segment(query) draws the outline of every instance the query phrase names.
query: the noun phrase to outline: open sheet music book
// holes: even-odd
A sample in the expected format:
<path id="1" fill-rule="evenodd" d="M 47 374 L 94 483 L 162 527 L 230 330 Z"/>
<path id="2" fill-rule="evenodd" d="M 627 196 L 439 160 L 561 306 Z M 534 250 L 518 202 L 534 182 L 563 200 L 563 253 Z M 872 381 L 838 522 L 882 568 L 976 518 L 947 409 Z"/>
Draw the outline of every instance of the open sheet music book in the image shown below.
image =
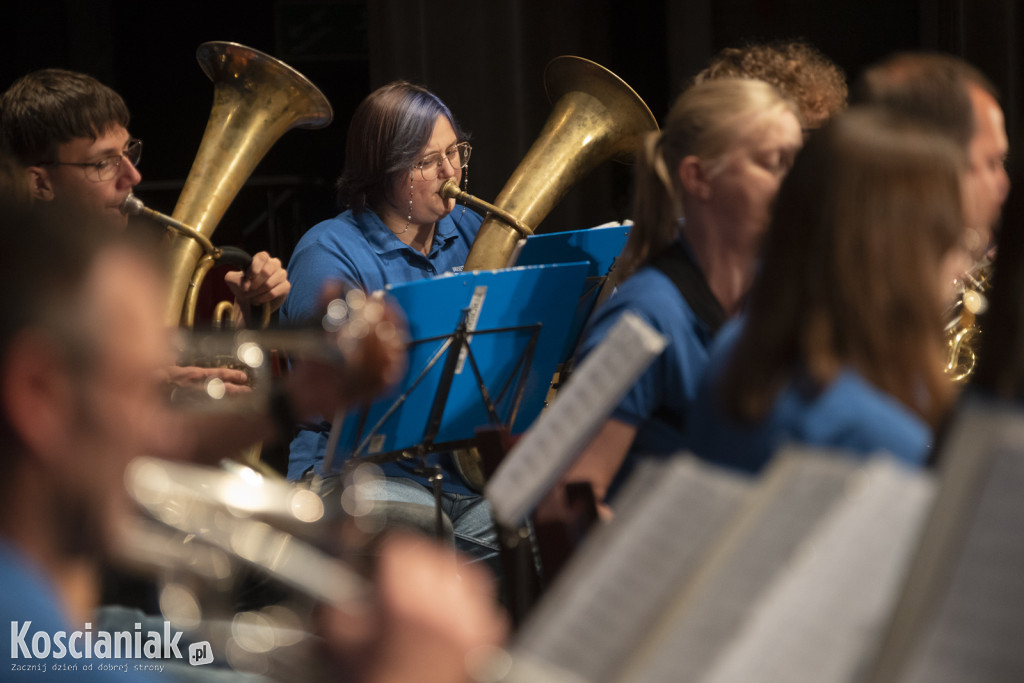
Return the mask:
<path id="1" fill-rule="evenodd" d="M 607 336 L 581 363 L 553 402 L 509 452 L 486 486 L 485 493 L 497 522 L 509 528 L 519 527 L 532 510 L 578 456 L 623 396 L 666 345 L 666 339 L 641 319 L 626 312 L 612 328 Z"/>
<path id="2" fill-rule="evenodd" d="M 924 531 L 878 660 L 861 680 L 865 683 L 1014 683 L 1024 680 L 1024 451 L 1024 407 L 974 397 L 961 406 L 940 452 L 940 487 L 933 512 Z"/>
<path id="3" fill-rule="evenodd" d="M 755 680 L 764 683 L 790 683 L 827 681 L 834 683 L 855 682 L 867 658 L 873 653 L 901 589 L 909 561 L 934 495 L 934 484 L 927 474 L 909 470 L 889 459 L 875 459 L 858 470 L 831 508 L 825 513 L 783 567 L 760 591 L 744 620 L 699 680 L 708 683 Z M 642 680 L 678 680 L 663 668 L 662 675 Z M 734 562 L 742 562 L 742 553 L 737 553 Z M 668 664 L 674 658 L 662 656 Z"/>
<path id="4" fill-rule="evenodd" d="M 933 483 L 927 474 L 908 470 L 884 457 L 865 462 L 829 455 L 793 452 L 781 456 L 761 479 L 750 482 L 685 457 L 646 467 L 630 480 L 613 522 L 590 536 L 520 630 L 515 649 L 596 681 L 852 681 L 887 619 L 932 496 Z"/>
<path id="5" fill-rule="evenodd" d="M 709 467 L 692 458 L 680 457 L 667 461 L 640 465 L 618 496 L 615 523 L 593 530 L 520 629 L 514 652 L 522 652 L 575 673 L 591 682 L 610 680 L 617 667 L 642 646 L 649 629 L 681 584 L 696 573 L 701 561 L 726 526 L 750 484 L 747 480 Z"/>

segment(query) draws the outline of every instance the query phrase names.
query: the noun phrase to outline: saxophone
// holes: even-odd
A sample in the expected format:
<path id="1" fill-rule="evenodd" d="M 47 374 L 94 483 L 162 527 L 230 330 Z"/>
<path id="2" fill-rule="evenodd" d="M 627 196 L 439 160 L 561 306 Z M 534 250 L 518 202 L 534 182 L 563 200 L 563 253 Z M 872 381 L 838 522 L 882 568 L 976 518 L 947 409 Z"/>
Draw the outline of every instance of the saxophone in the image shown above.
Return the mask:
<path id="1" fill-rule="evenodd" d="M 962 276 L 953 281 L 958 296 L 956 301 L 950 309 L 949 320 L 945 330 L 947 343 L 947 360 L 945 372 L 952 381 L 962 384 L 968 380 L 974 371 L 977 362 L 976 345 L 981 332 L 977 317 L 987 309 L 988 303 L 986 293 L 990 287 L 993 267 L 993 261 L 987 257 L 981 260 Z"/>

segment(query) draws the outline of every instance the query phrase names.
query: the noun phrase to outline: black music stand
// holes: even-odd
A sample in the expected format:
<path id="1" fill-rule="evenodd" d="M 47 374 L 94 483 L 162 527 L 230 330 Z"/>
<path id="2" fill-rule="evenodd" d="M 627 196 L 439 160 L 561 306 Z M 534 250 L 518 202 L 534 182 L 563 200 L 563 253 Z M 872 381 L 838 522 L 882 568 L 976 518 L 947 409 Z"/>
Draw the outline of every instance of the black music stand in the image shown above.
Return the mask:
<path id="1" fill-rule="evenodd" d="M 405 312 L 410 330 L 408 372 L 393 392 L 353 415 L 342 424 L 331 462 L 347 468 L 366 462 L 384 463 L 417 459 L 422 464 L 418 473 L 432 483 L 438 536 L 442 525 L 440 466 L 426 467 L 426 455 L 482 446 L 479 451 L 493 456 L 492 441 L 524 432 L 543 409 L 555 370 L 561 362 L 590 264 L 581 262 L 468 272 L 390 286 L 386 291 Z M 526 604 L 519 596 L 534 593 L 532 550 L 526 530 L 496 528 L 506 573 L 505 590 L 509 603 Z"/>
<path id="2" fill-rule="evenodd" d="M 387 287 L 387 292 L 406 313 L 410 330 L 409 369 L 395 392 L 345 420 L 334 455 L 348 467 L 364 462 L 386 463 L 481 445 L 479 450 L 493 457 L 493 442 L 525 431 L 543 409 L 552 378 L 563 355 L 590 264 L 583 262 L 464 273 Z M 525 529 L 512 530 L 497 528 L 507 578 L 506 587 L 509 601 L 524 602 L 514 596 L 533 593 L 532 554 Z M 442 514 L 440 467 L 420 471 L 432 482 L 439 531 Z"/>
<path id="3" fill-rule="evenodd" d="M 498 425 L 512 434 L 524 432 L 543 407 L 550 381 L 563 349 L 588 266 L 585 262 L 470 272 L 389 286 L 386 291 L 406 313 L 410 331 L 409 368 L 399 387 L 357 415 L 351 415 L 341 429 L 336 455 L 341 459 L 381 462 L 473 446 L 477 427 Z"/>

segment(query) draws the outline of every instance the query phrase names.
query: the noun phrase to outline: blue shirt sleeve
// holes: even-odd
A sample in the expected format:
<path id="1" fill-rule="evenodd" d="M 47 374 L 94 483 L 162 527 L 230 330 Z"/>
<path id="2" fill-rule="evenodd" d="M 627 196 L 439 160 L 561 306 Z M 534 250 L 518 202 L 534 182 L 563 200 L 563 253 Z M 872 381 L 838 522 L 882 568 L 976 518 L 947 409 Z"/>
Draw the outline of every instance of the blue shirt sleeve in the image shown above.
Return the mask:
<path id="1" fill-rule="evenodd" d="M 584 356 L 600 343 L 625 311 L 632 312 L 668 338 L 668 345 L 629 391 L 614 412 L 613 417 L 638 427 L 662 412 L 684 421 L 707 362 L 707 353 L 711 336 L 704 324 L 699 321 L 673 283 L 661 271 L 645 267 L 626 280 L 595 314 L 585 333 L 579 355 Z M 682 424 L 675 424 L 674 429 L 680 429 Z"/>
<path id="2" fill-rule="evenodd" d="M 294 323 L 314 315 L 317 310 L 321 291 L 325 283 L 334 280 L 365 289 L 365 285 L 350 255 L 339 245 L 344 235 L 352 232 L 353 225 L 343 220 L 343 215 L 316 225 L 301 238 L 289 262 L 287 269 L 292 287 L 281 310 L 281 321 Z"/>
<path id="3" fill-rule="evenodd" d="M 693 425 L 689 437 L 694 451 L 703 459 L 750 473 L 760 472 L 779 449 L 790 444 L 836 450 L 857 458 L 884 452 L 909 465 L 924 465 L 930 447 L 931 430 L 922 419 L 893 397 L 880 390 L 850 368 L 843 370 L 822 391 L 812 391 L 806 383 L 792 379 L 780 390 L 764 418 L 754 423 L 742 423 L 726 413 L 714 396 L 715 388 L 742 330 L 742 320 L 724 326 L 715 341 L 708 369 L 693 406 Z"/>

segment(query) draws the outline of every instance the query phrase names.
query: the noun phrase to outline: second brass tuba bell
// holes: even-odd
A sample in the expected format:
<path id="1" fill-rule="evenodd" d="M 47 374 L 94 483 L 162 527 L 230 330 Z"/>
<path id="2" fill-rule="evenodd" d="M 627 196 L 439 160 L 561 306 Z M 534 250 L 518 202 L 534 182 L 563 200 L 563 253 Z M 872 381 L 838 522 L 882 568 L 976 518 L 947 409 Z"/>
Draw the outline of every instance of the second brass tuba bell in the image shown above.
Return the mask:
<path id="1" fill-rule="evenodd" d="M 521 233 L 531 233 L 574 183 L 604 160 L 612 158 L 628 159 L 644 133 L 658 129 L 657 122 L 644 102 L 627 84 L 610 71 L 591 61 L 576 56 L 559 56 L 550 62 L 545 69 L 545 87 L 554 107 L 542 131 L 495 201 L 493 207 L 476 199 L 476 206 L 488 212 L 467 258 L 465 270 L 505 268 Z M 441 191 L 473 205 L 475 198 L 460 191 L 452 183 Z"/>
<path id="2" fill-rule="evenodd" d="M 204 42 L 197 50 L 197 61 L 215 86 L 213 105 L 199 150 L 172 215 L 174 219 L 209 238 L 232 201 L 255 167 L 280 136 L 292 127 L 321 128 L 332 122 L 333 111 L 326 97 L 304 76 L 279 60 L 236 42 Z M 171 326 L 178 326 L 191 277 L 203 253 L 195 239 L 179 235 L 172 240 L 170 251 L 170 295 L 164 320 Z"/>

